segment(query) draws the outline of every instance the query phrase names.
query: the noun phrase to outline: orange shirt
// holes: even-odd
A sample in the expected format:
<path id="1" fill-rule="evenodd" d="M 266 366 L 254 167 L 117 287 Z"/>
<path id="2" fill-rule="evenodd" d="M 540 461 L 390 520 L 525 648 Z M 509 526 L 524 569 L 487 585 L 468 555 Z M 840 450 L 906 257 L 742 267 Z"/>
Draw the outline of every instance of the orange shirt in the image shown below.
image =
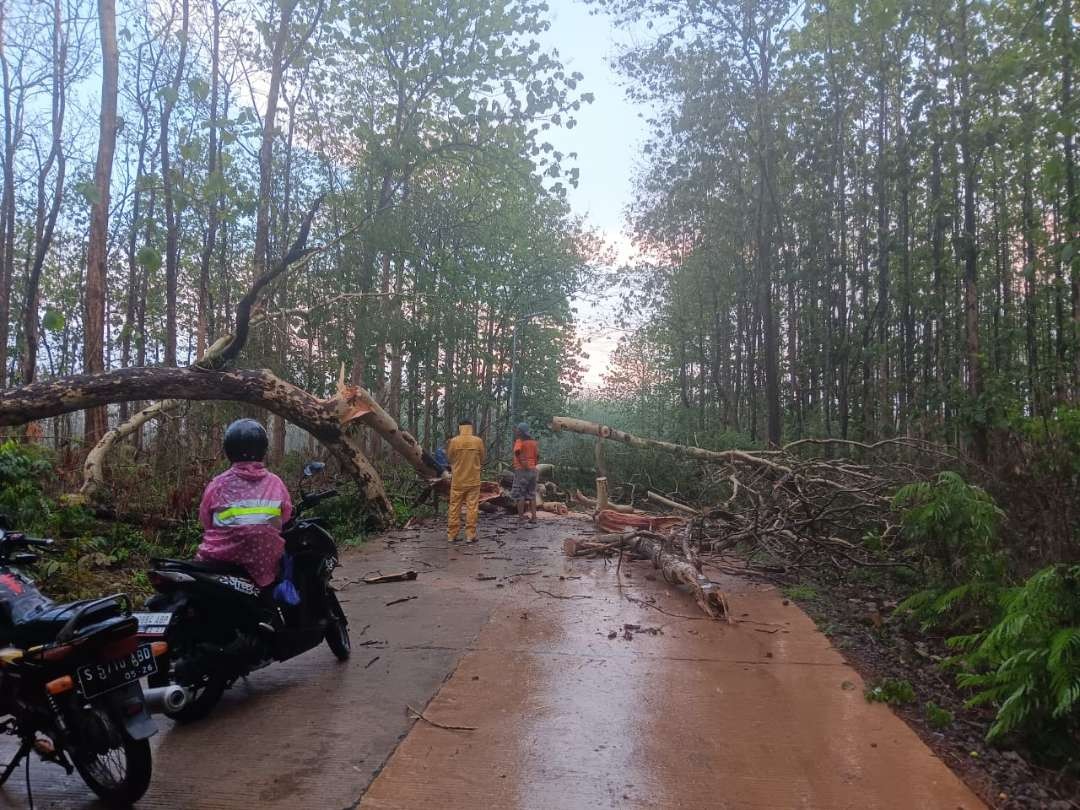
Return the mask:
<path id="1" fill-rule="evenodd" d="M 534 439 L 516 439 L 514 445 L 514 452 L 513 465 L 514 469 L 529 470 L 537 468 L 539 455 L 538 444 Z"/>

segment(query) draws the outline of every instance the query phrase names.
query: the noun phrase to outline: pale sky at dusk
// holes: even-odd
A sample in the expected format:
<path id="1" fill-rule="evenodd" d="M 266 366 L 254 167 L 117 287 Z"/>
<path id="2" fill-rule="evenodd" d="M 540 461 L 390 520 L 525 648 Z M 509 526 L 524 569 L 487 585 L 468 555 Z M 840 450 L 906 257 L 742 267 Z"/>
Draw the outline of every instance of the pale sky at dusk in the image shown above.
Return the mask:
<path id="1" fill-rule="evenodd" d="M 569 188 L 569 199 L 575 213 L 585 217 L 588 225 L 602 232 L 606 240 L 616 247 L 623 261 L 629 256 L 629 240 L 624 231 L 624 210 L 632 196 L 632 179 L 646 130 L 640 107 L 627 101 L 611 62 L 625 36 L 614 29 L 605 15 L 590 15 L 588 6 L 579 0 L 550 0 L 552 25 L 543 40 L 546 46 L 557 50 L 568 72 L 577 71 L 586 77 L 578 89 L 595 94 L 595 103 L 584 106 L 577 116 L 577 125 L 573 130 L 562 129 L 547 134 L 555 147 L 564 153 L 577 152 L 581 179 L 577 189 Z M 586 386 L 597 386 L 607 366 L 607 359 L 620 333 L 606 330 L 603 323 L 611 320 L 602 313 L 603 306 L 578 300 L 581 335 L 588 338 L 584 349 L 589 356 L 585 381 Z"/>

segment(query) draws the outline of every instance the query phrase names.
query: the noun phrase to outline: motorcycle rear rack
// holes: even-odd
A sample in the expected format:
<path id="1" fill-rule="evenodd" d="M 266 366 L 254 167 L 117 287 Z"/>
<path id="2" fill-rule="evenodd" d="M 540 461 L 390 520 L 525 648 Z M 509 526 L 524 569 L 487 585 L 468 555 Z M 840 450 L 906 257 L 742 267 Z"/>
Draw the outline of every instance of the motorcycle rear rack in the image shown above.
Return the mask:
<path id="1" fill-rule="evenodd" d="M 96 611 L 110 604 L 115 605 L 120 615 L 130 615 L 132 611 L 132 606 L 129 596 L 122 594 L 116 594 L 109 596 L 89 601 L 73 609 L 73 614 L 56 635 L 56 642 L 63 643 L 71 640 L 82 624 L 82 620 L 88 614 Z"/>

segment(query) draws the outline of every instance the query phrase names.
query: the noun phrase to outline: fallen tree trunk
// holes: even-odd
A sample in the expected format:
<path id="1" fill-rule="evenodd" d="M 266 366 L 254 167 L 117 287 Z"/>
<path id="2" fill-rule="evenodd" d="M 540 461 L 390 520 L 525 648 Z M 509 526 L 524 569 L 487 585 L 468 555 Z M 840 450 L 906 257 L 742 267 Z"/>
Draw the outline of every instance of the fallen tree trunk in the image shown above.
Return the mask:
<path id="1" fill-rule="evenodd" d="M 637 554 L 648 557 L 667 580 L 681 583 L 687 586 L 699 606 L 706 614 L 715 619 L 729 618 L 730 614 L 726 600 L 718 584 L 710 580 L 698 571 L 692 563 L 664 550 L 664 538 L 650 533 L 639 532 L 624 547 Z"/>
<path id="2" fill-rule="evenodd" d="M 622 533 L 610 533 L 588 538 L 569 538 L 564 541 L 564 552 L 571 557 L 610 553 L 616 550 L 622 550 L 643 559 L 649 559 L 668 582 L 685 585 L 703 612 L 713 619 L 730 618 L 730 612 L 725 596 L 718 585 L 700 572 L 700 563 L 696 564 L 696 554 L 693 560 L 684 559 L 668 547 L 671 540 L 649 531 L 639 530 Z M 688 550 L 689 543 L 683 542 L 682 549 Z"/>
<path id="3" fill-rule="evenodd" d="M 159 368 L 135 367 L 91 375 L 76 375 L 42 381 L 0 393 L 0 426 L 20 425 L 30 421 L 116 402 L 151 399 L 158 397 L 180 400 L 240 401 L 259 406 L 280 416 L 304 429 L 325 445 L 357 481 L 381 523 L 393 513 L 380 477 L 341 423 L 337 399 L 321 400 L 265 370 L 242 370 L 220 371 L 197 368 Z"/>
<path id="4" fill-rule="evenodd" d="M 602 424 L 569 417 L 554 417 L 550 425 L 551 430 L 558 432 L 564 430 L 621 442 L 637 449 L 652 449 L 664 451 L 681 457 L 705 461 L 725 463 L 741 462 L 749 465 L 768 468 L 778 472 L 791 474 L 791 468 L 763 457 L 742 450 L 715 451 L 653 439 L 643 438 Z"/>
<path id="5" fill-rule="evenodd" d="M 345 384 L 345 369 L 342 365 L 337 388 L 337 396 L 332 400 L 337 408 L 340 424 L 345 425 L 358 421 L 370 427 L 411 465 L 422 476 L 429 479 L 438 479 L 447 475 L 431 455 L 424 450 L 410 433 L 401 429 L 397 423 L 364 388 Z"/>
<path id="6" fill-rule="evenodd" d="M 84 480 L 79 494 L 85 497 L 96 497 L 105 491 L 104 463 L 115 444 L 136 433 L 147 423 L 163 416 L 176 409 L 184 400 L 173 398 L 159 401 L 139 410 L 126 421 L 105 433 L 101 439 L 89 452 L 84 463 L 83 472 Z M 216 356 L 223 352 L 232 341 L 232 335 L 227 335 L 217 340 L 204 354 L 204 358 Z"/>

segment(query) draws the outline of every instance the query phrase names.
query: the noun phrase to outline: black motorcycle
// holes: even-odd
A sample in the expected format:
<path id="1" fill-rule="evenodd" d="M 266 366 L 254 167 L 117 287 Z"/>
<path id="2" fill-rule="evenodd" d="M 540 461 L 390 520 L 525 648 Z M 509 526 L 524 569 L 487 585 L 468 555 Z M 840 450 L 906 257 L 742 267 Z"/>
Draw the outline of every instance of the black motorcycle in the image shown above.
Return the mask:
<path id="1" fill-rule="evenodd" d="M 303 518 L 301 514 L 338 493 L 332 489 L 302 496 L 291 519 L 283 528 L 286 558 L 291 564 L 291 581 L 299 598 L 296 604 L 286 604 L 272 597 L 277 582 L 261 592 L 241 566 L 213 561 L 153 560 L 149 580 L 158 592 L 146 602 L 147 612 L 137 614 L 142 638 L 168 641 L 167 664 L 149 679 L 152 686 L 178 685 L 186 694 L 176 707 L 163 706 L 164 714 L 182 723 L 205 718 L 228 688 L 238 679 L 273 662 L 288 660 L 321 644 L 325 640 L 339 661 L 348 659 L 351 651 L 347 619 L 329 582 L 338 562 L 337 545 L 318 517 Z M 307 477 L 323 467 L 321 463 L 304 468 Z"/>
<path id="2" fill-rule="evenodd" d="M 121 595 L 57 605 L 42 594 L 21 568 L 37 562 L 40 556 L 29 549 L 48 549 L 54 541 L 32 538 L 10 530 L 0 517 L 0 647 L 0 732 L 16 736 L 22 744 L 0 776 L 2 785 L 31 752 L 64 768 L 69 774 L 77 770 L 87 785 L 107 804 L 127 807 L 143 796 L 151 780 L 151 754 L 148 738 L 156 732 L 139 679 L 156 671 L 156 656 L 164 653 L 165 644 L 140 642 L 128 597 Z"/>

